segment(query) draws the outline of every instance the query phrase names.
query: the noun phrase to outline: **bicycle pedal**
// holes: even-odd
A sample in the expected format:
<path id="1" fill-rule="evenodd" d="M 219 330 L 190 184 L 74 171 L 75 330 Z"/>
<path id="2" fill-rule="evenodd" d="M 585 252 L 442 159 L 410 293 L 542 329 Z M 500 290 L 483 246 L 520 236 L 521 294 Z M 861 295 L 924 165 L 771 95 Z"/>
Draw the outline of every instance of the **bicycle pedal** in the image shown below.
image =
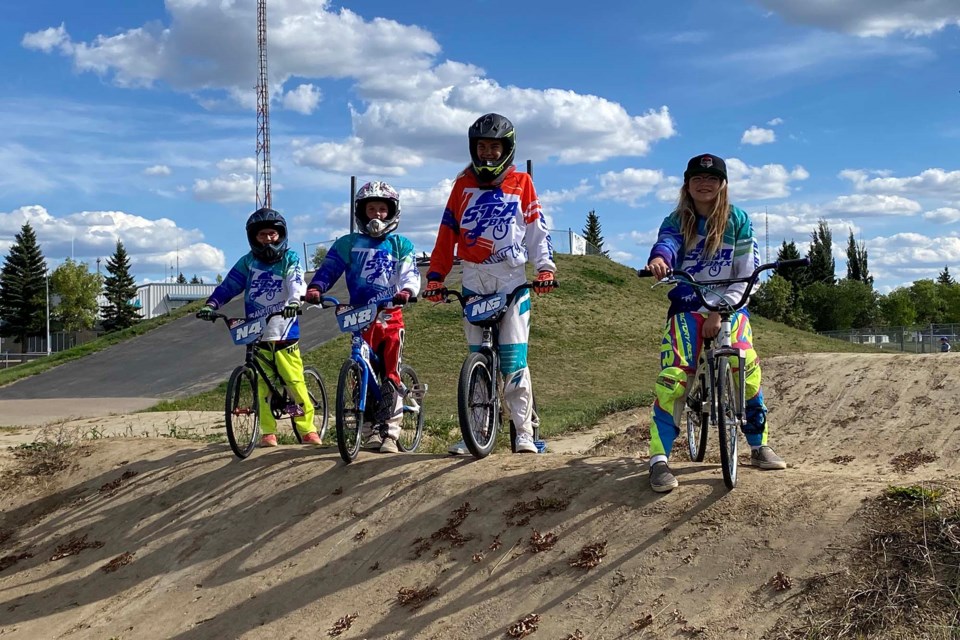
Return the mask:
<path id="1" fill-rule="evenodd" d="M 428 389 L 428 383 L 419 383 L 408 387 L 406 395 L 411 396 L 417 401 L 422 401 Z"/>
<path id="2" fill-rule="evenodd" d="M 300 405 L 293 403 L 295 404 L 290 404 L 285 407 L 286 413 L 291 417 L 300 417 L 305 415 L 304 409 Z"/>

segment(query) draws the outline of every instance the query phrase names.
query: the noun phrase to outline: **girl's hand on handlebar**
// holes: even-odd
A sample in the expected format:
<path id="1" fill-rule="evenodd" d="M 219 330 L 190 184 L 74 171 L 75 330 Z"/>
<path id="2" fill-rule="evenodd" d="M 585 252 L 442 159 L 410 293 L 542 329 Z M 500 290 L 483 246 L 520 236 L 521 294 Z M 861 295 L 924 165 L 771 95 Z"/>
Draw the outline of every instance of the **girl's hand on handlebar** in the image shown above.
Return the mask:
<path id="1" fill-rule="evenodd" d="M 434 302 L 440 302 L 445 298 L 446 290 L 443 281 L 432 280 L 427 283 L 427 286 L 422 295 L 426 300 Z"/>
<path id="2" fill-rule="evenodd" d="M 663 259 L 659 257 L 654 257 L 647 266 L 647 268 L 658 282 L 670 274 L 671 269 Z"/>
<path id="3" fill-rule="evenodd" d="M 702 328 L 703 337 L 707 339 L 713 339 L 719 334 L 721 321 L 720 313 L 715 312 L 711 312 L 704 322 Z"/>
<path id="4" fill-rule="evenodd" d="M 321 303 L 321 299 L 322 293 L 319 288 L 313 287 L 308 288 L 304 297 L 303 298 L 305 302 L 312 304 L 317 305 Z"/>
<path id="5" fill-rule="evenodd" d="M 538 294 L 543 294 L 548 293 L 558 286 L 554 272 L 544 270 L 539 272 L 537 278 L 534 280 L 533 285 L 534 291 Z"/>

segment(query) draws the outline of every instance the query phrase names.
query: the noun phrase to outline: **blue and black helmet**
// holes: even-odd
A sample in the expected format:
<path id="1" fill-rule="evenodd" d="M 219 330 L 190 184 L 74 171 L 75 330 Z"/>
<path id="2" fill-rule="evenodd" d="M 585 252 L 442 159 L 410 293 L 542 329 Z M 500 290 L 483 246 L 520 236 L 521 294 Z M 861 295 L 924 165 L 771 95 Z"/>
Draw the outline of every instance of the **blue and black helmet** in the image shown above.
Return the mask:
<path id="1" fill-rule="evenodd" d="M 250 247 L 253 254 L 257 259 L 267 263 L 275 263 L 281 260 L 288 247 L 287 229 L 285 220 L 281 214 L 271 208 L 261 208 L 253 213 L 248 219 L 246 225 L 246 231 Z M 279 239 L 276 243 L 268 244 L 261 244 L 256 238 L 258 232 L 264 229 L 275 229 L 279 235 Z"/>

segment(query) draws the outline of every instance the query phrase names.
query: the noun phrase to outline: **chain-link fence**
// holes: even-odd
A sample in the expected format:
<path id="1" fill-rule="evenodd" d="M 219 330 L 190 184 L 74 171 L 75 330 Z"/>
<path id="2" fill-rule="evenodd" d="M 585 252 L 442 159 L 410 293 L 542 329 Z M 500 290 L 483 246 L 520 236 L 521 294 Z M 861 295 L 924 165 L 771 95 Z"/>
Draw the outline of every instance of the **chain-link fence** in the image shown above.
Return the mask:
<path id="1" fill-rule="evenodd" d="M 960 348 L 956 341 L 960 335 L 960 324 L 932 324 L 923 326 L 908 326 L 865 328 L 820 332 L 821 335 L 860 344 L 873 345 L 881 349 L 918 353 L 935 353 Z M 949 350 L 944 346 L 949 345 Z"/>

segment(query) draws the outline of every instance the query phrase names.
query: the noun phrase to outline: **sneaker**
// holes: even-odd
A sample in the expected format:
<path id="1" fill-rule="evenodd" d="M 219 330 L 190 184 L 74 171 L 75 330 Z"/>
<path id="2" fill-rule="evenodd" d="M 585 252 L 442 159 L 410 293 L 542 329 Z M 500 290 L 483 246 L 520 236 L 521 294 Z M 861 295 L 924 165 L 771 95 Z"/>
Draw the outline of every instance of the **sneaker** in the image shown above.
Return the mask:
<path id="1" fill-rule="evenodd" d="M 374 449 L 379 450 L 384 442 L 382 435 L 378 431 L 374 431 L 372 435 L 364 441 L 363 448 L 366 449 Z"/>
<path id="2" fill-rule="evenodd" d="M 515 453 L 538 453 L 538 449 L 531 435 L 524 434 L 518 434 L 515 444 Z"/>
<path id="3" fill-rule="evenodd" d="M 379 453 L 399 453 L 399 449 L 396 440 L 393 438 L 388 436 L 383 439 L 382 444 L 379 449 Z"/>
<path id="4" fill-rule="evenodd" d="M 448 448 L 448 452 L 452 455 L 468 455 L 470 452 L 465 443 L 464 440 L 460 440 L 460 441 L 453 445 Z"/>
<path id="5" fill-rule="evenodd" d="M 322 446 L 322 442 L 320 437 L 317 432 L 310 432 L 302 436 L 302 443 L 306 445 Z"/>
<path id="6" fill-rule="evenodd" d="M 786 462 L 774 452 L 770 446 L 764 445 L 756 449 L 751 449 L 750 461 L 752 466 L 767 470 L 778 470 L 787 468 Z"/>
<path id="7" fill-rule="evenodd" d="M 655 492 L 662 493 L 669 492 L 678 486 L 678 482 L 666 462 L 661 461 L 653 465 L 649 471 L 649 480 L 651 489 Z"/>
<path id="8" fill-rule="evenodd" d="M 264 434 L 261 439 L 260 443 L 260 447 L 278 447 L 278 442 L 276 434 Z"/>

